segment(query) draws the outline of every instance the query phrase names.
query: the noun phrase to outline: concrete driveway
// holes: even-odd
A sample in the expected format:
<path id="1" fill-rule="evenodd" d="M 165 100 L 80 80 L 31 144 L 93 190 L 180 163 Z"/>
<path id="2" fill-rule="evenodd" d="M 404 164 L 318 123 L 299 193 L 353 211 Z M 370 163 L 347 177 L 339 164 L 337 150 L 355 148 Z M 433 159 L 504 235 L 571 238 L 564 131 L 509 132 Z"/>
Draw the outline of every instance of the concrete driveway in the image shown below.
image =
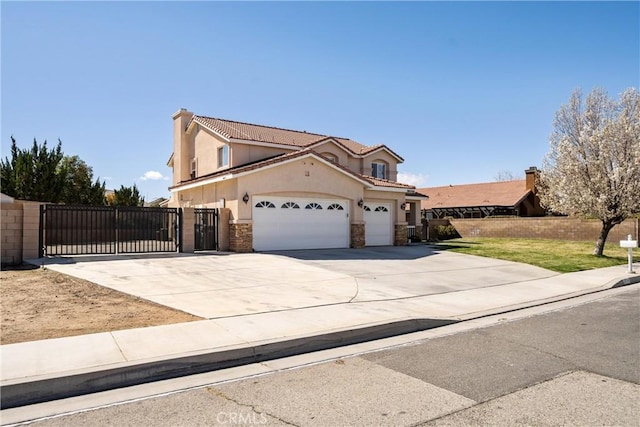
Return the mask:
<path id="1" fill-rule="evenodd" d="M 216 318 L 346 303 L 401 299 L 494 286 L 549 277 L 558 274 L 547 270 L 523 264 L 434 250 L 426 245 L 401 247 L 383 247 L 356 249 L 288 251 L 266 253 L 234 254 L 227 253 L 150 255 L 60 258 L 43 260 L 47 268 L 86 280 L 205 318 Z"/>

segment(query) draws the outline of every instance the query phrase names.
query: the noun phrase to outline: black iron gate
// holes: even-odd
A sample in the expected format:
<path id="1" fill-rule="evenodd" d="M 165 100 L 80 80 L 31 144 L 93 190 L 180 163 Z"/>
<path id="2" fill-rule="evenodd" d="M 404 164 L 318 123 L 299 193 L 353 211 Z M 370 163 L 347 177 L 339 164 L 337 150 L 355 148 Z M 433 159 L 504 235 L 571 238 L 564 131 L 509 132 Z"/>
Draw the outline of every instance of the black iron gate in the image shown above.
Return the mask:
<path id="1" fill-rule="evenodd" d="M 218 250 L 218 221 L 219 217 L 217 209 L 194 209 L 195 216 L 194 231 L 195 235 L 194 250 L 198 251 L 207 250 Z"/>
<path id="2" fill-rule="evenodd" d="M 95 206 L 40 205 L 40 256 L 49 255 L 113 254 L 122 253 L 169 252 L 175 252 L 179 249 L 180 236 L 181 211 L 176 208 L 114 207 Z"/>

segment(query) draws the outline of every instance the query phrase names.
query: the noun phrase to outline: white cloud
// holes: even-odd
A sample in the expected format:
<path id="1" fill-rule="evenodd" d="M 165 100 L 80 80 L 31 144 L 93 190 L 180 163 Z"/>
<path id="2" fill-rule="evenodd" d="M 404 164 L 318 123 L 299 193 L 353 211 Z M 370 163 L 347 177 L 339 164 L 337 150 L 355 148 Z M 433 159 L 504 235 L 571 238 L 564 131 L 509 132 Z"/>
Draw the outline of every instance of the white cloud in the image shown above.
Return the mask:
<path id="1" fill-rule="evenodd" d="M 423 174 L 416 174 L 408 172 L 398 172 L 397 181 L 406 184 L 412 185 L 418 187 L 425 187 L 427 180 L 427 176 Z"/>
<path id="2" fill-rule="evenodd" d="M 160 172 L 151 170 L 144 173 L 144 174 L 140 179 L 144 181 L 149 180 L 168 180 L 169 178 L 162 175 Z"/>
<path id="3" fill-rule="evenodd" d="M 106 176 L 103 178 L 101 178 L 105 181 L 110 181 L 114 179 L 110 176 Z"/>

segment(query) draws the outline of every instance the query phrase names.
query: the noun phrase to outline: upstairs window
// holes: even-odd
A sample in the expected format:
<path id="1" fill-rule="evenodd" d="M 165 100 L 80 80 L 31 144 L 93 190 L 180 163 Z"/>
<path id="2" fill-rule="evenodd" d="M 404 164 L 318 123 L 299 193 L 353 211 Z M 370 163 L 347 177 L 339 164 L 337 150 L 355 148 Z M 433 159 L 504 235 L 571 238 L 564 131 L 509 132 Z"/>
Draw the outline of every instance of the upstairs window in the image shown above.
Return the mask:
<path id="1" fill-rule="evenodd" d="M 218 148 L 218 168 L 229 166 L 229 148 L 228 144 Z"/>
<path id="2" fill-rule="evenodd" d="M 338 163 L 337 158 L 334 154 L 330 153 L 323 153 L 322 156 L 329 161 L 333 163 Z"/>
<path id="3" fill-rule="evenodd" d="M 190 177 L 191 179 L 195 179 L 197 175 L 197 160 L 198 159 L 194 158 L 191 160 L 190 167 Z"/>
<path id="4" fill-rule="evenodd" d="M 383 163 L 378 163 L 374 162 L 373 164 L 372 162 L 372 169 L 371 176 L 375 177 L 376 178 L 386 179 L 387 175 L 386 174 L 386 165 Z"/>

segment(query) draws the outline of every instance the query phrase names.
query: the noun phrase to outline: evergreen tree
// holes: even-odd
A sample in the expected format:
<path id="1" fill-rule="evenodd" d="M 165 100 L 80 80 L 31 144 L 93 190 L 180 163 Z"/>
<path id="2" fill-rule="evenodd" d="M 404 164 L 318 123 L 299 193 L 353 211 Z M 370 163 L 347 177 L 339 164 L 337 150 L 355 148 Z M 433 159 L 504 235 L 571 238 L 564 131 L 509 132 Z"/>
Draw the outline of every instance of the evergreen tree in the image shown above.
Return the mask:
<path id="1" fill-rule="evenodd" d="M 65 156 L 62 161 L 60 167 L 60 173 L 65 174 L 65 180 L 66 184 L 63 191 L 62 201 L 67 204 L 90 205 L 105 205 L 105 183 L 97 179 L 93 181 L 93 169 L 77 156 Z"/>
<path id="2" fill-rule="evenodd" d="M 108 203 L 113 206 L 144 206 L 144 197 L 141 196 L 135 184 L 131 187 L 126 187 L 123 185 L 118 189 L 114 190 L 113 197 L 109 198 Z"/>
<path id="3" fill-rule="evenodd" d="M 12 135 L 11 159 L 7 158 L 3 159 L 0 166 L 0 191 L 17 199 L 57 203 L 61 201 L 65 184 L 65 173 L 59 173 L 62 169 L 60 165 L 63 158 L 60 139 L 53 150 L 48 149 L 46 139 L 41 146 L 34 140 L 31 149 L 19 149 Z"/>

